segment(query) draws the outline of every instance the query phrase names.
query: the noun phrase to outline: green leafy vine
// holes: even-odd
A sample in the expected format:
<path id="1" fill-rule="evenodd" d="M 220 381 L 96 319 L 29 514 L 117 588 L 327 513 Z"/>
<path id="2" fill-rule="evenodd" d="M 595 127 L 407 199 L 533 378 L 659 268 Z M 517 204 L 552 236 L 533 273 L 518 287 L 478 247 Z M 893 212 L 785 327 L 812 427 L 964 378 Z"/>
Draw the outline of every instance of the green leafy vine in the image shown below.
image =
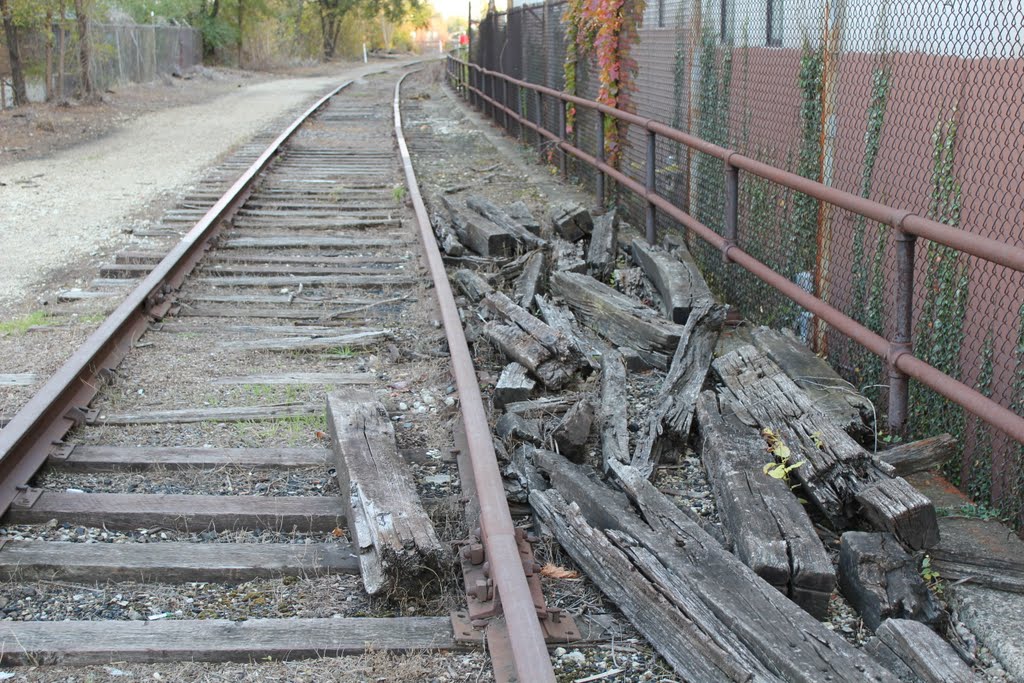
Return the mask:
<path id="1" fill-rule="evenodd" d="M 915 332 L 915 355 L 953 378 L 959 378 L 961 373 L 960 351 L 963 342 L 969 280 L 967 263 L 962 254 L 954 248 L 928 241 L 921 257 L 925 264 L 924 286 L 921 294 L 922 308 Z M 955 227 L 959 227 L 961 211 L 961 186 L 954 171 L 957 136 L 956 109 L 945 122 L 940 118 L 933 131 L 932 186 L 928 216 L 934 220 Z M 914 381 L 910 398 L 912 428 L 916 434 L 932 434 L 941 430 L 963 435 L 966 421 L 963 408 L 948 404 L 938 395 Z M 954 484 L 959 484 L 961 477 L 959 458 L 947 462 L 946 474 Z"/>

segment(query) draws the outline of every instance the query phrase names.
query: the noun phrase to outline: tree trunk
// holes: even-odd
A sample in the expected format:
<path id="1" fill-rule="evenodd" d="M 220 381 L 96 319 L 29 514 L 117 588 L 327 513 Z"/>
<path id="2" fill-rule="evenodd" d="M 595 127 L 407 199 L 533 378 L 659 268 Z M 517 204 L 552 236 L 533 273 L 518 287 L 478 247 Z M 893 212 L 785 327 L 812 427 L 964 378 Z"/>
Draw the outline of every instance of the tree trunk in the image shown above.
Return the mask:
<path id="1" fill-rule="evenodd" d="M 245 21 L 245 3 L 241 0 L 239 0 L 239 69 L 242 69 L 242 38 L 244 34 L 242 30 L 244 19 Z"/>
<path id="2" fill-rule="evenodd" d="M 57 23 L 59 32 L 58 39 L 58 72 L 57 95 L 58 101 L 64 102 L 65 97 L 64 86 L 65 88 L 66 31 L 65 26 L 66 8 L 64 0 L 61 0 L 59 7 L 59 19 Z"/>
<path id="3" fill-rule="evenodd" d="M 75 8 L 79 41 L 79 59 L 81 74 L 81 81 L 80 88 L 83 99 L 90 100 L 96 100 L 96 93 L 94 84 L 92 80 L 91 63 L 91 38 L 89 32 L 89 4 L 92 0 L 75 0 Z"/>
<path id="4" fill-rule="evenodd" d="M 26 88 L 19 51 L 17 37 L 17 31 L 14 25 L 9 0 L 0 0 L 0 8 L 9 55 L 14 93 L 14 106 L 20 106 L 28 103 Z"/>
<path id="5" fill-rule="evenodd" d="M 53 14 L 52 10 L 48 10 L 46 14 L 45 23 L 46 38 L 45 51 L 45 76 L 44 80 L 45 90 L 45 101 L 50 102 L 53 98 L 53 49 L 54 45 L 53 24 Z"/>
<path id="6" fill-rule="evenodd" d="M 323 55 L 325 60 L 330 60 L 335 56 L 336 44 L 336 40 L 340 23 L 338 17 L 328 10 L 325 10 L 321 5 L 320 10 L 320 15 L 322 34 L 322 39 Z"/>

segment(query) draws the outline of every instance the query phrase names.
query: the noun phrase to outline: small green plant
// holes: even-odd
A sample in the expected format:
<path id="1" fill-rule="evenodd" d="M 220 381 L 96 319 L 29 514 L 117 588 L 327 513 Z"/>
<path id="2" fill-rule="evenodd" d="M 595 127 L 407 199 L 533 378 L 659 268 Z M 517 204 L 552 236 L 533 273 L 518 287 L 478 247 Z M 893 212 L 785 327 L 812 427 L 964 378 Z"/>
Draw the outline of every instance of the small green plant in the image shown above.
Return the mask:
<path id="1" fill-rule="evenodd" d="M 773 478 L 789 481 L 789 473 L 803 465 L 806 461 L 797 462 L 793 464 L 789 464 L 792 457 L 791 451 L 771 429 L 765 428 L 762 432 L 762 436 L 767 443 L 769 452 L 773 454 L 775 460 L 764 465 L 763 472 Z"/>
<path id="2" fill-rule="evenodd" d="M 349 346 L 344 346 L 342 347 L 335 347 L 327 351 L 328 354 L 344 359 L 353 358 L 357 353 Z"/>
<path id="3" fill-rule="evenodd" d="M 393 197 L 396 202 L 402 202 L 406 195 L 406 188 L 401 185 L 397 185 L 393 188 L 392 193 Z"/>
<path id="4" fill-rule="evenodd" d="M 45 311 L 35 311 L 25 316 L 13 320 L 0 322 L 0 335 L 20 335 L 26 333 L 30 328 L 55 324 L 55 322 Z"/>
<path id="5" fill-rule="evenodd" d="M 926 554 L 922 559 L 921 564 L 920 575 L 930 589 L 941 596 L 942 591 L 941 576 L 939 572 L 933 567 L 930 556 Z"/>
<path id="6" fill-rule="evenodd" d="M 1004 519 L 997 510 L 983 504 L 972 503 L 968 503 L 955 507 L 945 507 L 937 508 L 936 512 L 938 516 L 947 517 L 958 517 L 976 519 L 987 521 L 991 520 L 1000 521 L 1004 521 Z"/>

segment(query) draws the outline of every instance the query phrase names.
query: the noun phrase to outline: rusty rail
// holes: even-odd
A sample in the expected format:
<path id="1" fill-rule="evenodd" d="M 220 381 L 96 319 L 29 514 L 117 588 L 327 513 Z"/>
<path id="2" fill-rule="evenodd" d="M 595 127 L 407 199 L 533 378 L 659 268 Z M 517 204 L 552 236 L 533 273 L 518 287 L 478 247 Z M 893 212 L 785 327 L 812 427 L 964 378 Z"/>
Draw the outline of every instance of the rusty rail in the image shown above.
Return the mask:
<path id="1" fill-rule="evenodd" d="M 460 89 L 550 141 L 564 155 L 568 153 L 611 178 L 646 202 L 650 214 L 656 207 L 721 252 L 726 260 L 735 263 L 885 361 L 889 370 L 889 430 L 896 432 L 904 430 L 908 396 L 908 378 L 913 378 L 1024 444 L 1024 418 L 913 355 L 910 340 L 913 293 L 913 266 L 917 236 L 1024 273 L 1024 249 L 948 226 L 914 213 L 842 191 L 758 161 L 673 128 L 665 124 L 586 99 L 509 77 L 449 55 L 446 64 L 447 79 Z M 894 228 L 897 244 L 896 334 L 889 341 L 737 247 L 737 207 L 735 187 L 739 169 Z M 521 89 L 599 112 L 602 116 L 610 116 L 722 160 L 727 190 L 724 221 L 726 236 L 720 235 L 647 186 L 573 145 L 559 135 L 509 109 L 478 86 L 483 75 L 483 83 L 500 79 Z M 648 154 L 649 167 L 654 163 Z"/>
<path id="2" fill-rule="evenodd" d="M 420 192 L 402 130 L 399 97 L 403 76 L 396 85 L 394 101 L 395 130 L 408 188 L 429 266 L 447 337 L 453 374 L 455 378 L 480 510 L 481 534 L 497 592 L 500 597 L 518 680 L 533 683 L 553 682 L 555 678 L 530 590 L 526 580 L 484 407 L 472 359 L 445 269 Z"/>
<path id="3" fill-rule="evenodd" d="M 118 365 L 153 319 L 161 317 L 171 307 L 171 298 L 200 259 L 220 230 L 221 224 L 235 212 L 247 198 L 254 183 L 283 145 L 305 121 L 352 81 L 348 81 L 329 92 L 289 125 L 149 274 L 104 321 L 0 432 L 0 514 L 4 514 L 46 459 L 53 445 L 61 440 L 72 427 L 86 419 L 89 403 L 97 394 L 104 377 Z"/>

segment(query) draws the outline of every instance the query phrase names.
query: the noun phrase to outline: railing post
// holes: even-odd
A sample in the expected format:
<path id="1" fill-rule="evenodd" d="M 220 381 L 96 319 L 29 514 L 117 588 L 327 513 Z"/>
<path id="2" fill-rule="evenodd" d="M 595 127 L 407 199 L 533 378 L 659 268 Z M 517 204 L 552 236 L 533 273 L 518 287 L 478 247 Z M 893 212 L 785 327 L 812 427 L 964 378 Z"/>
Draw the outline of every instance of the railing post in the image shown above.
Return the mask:
<path id="1" fill-rule="evenodd" d="M 598 111 L 597 128 L 597 139 L 595 156 L 601 162 L 605 162 L 605 145 L 604 116 L 603 112 Z M 598 168 L 596 182 L 596 193 L 599 208 L 604 208 L 605 194 L 605 175 L 603 171 Z"/>
<path id="2" fill-rule="evenodd" d="M 515 109 L 517 117 L 516 123 L 517 129 L 517 133 L 520 143 L 525 144 L 526 138 L 525 129 L 523 125 L 523 121 L 526 117 L 527 113 L 524 109 L 524 95 L 522 87 L 517 84 L 515 88 L 516 95 L 515 98 Z"/>
<path id="3" fill-rule="evenodd" d="M 504 107 L 502 111 L 504 124 L 507 133 L 511 134 L 510 125 L 511 120 L 507 109 L 509 108 L 508 87 L 508 81 L 503 78 L 502 81 L 502 103 Z"/>
<path id="4" fill-rule="evenodd" d="M 897 227 L 894 232 L 896 244 L 897 273 L 895 311 L 895 329 L 891 341 L 887 360 L 889 383 L 888 429 L 891 434 L 903 434 L 906 427 L 908 409 L 909 377 L 894 365 L 899 355 L 912 352 L 912 328 L 915 248 L 916 237 Z"/>
<path id="5" fill-rule="evenodd" d="M 558 136 L 560 141 L 564 142 L 566 139 L 566 127 L 567 123 L 566 114 L 566 101 L 557 100 L 559 113 L 558 122 L 559 127 Z M 561 174 L 563 179 L 567 179 L 568 175 L 567 155 L 561 148 L 559 151 L 559 163 Z"/>
<path id="6" fill-rule="evenodd" d="M 494 118 L 494 111 L 493 106 L 489 100 L 493 97 L 492 88 L 493 90 L 493 83 L 491 77 L 485 73 L 483 75 L 483 88 L 482 88 L 484 96 L 483 103 L 483 111 L 485 115 L 490 118 Z"/>
<path id="7" fill-rule="evenodd" d="M 544 137 L 540 131 L 544 129 L 543 118 L 544 101 L 542 93 L 537 90 L 537 109 L 536 120 L 537 130 L 536 135 L 538 154 L 541 160 L 541 164 L 545 162 L 543 148 L 544 150 Z"/>
<path id="8" fill-rule="evenodd" d="M 727 161 L 724 163 L 725 197 L 723 224 L 723 236 L 727 243 L 727 247 L 736 244 L 738 239 L 738 195 L 739 169 Z M 723 249 L 723 260 L 728 263 L 727 249 Z"/>
<path id="9" fill-rule="evenodd" d="M 646 161 L 646 179 L 645 188 L 649 194 L 655 191 L 656 177 L 656 137 L 654 131 L 647 131 L 647 138 Z M 646 238 L 649 244 L 655 244 L 656 240 L 656 210 L 655 206 L 652 202 L 648 201 L 646 207 L 645 216 L 646 234 Z"/>

